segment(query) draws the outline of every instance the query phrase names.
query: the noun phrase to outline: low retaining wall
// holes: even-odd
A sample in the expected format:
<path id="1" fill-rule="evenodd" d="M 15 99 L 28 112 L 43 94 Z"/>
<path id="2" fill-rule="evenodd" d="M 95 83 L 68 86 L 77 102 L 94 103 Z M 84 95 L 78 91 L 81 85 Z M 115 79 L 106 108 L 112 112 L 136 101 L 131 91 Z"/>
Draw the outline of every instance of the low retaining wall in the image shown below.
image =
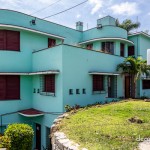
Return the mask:
<path id="1" fill-rule="evenodd" d="M 79 146 L 80 146 L 79 144 L 75 143 L 67 138 L 65 134 L 63 132 L 59 132 L 58 130 L 58 126 L 63 118 L 67 117 L 68 115 L 69 114 L 64 114 L 58 117 L 58 118 L 54 120 L 54 123 L 51 128 L 51 138 L 52 146 L 52 150 L 79 150 Z M 85 148 L 81 149 L 84 150 L 88 150 Z"/>

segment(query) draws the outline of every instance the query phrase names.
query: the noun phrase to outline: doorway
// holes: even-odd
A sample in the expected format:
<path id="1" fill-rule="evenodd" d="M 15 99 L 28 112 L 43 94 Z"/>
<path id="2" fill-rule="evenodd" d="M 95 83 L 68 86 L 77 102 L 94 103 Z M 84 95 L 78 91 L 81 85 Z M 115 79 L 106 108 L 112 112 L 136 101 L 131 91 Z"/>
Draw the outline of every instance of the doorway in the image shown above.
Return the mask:
<path id="1" fill-rule="evenodd" d="M 130 86 L 131 80 L 130 76 L 125 76 L 125 98 L 130 98 L 131 94 L 130 96 Z"/>
<path id="2" fill-rule="evenodd" d="M 117 77 L 115 76 L 108 76 L 108 97 L 111 98 L 116 98 L 117 96 Z"/>
<path id="3" fill-rule="evenodd" d="M 36 148 L 37 150 L 41 150 L 41 125 L 40 124 L 36 124 Z"/>

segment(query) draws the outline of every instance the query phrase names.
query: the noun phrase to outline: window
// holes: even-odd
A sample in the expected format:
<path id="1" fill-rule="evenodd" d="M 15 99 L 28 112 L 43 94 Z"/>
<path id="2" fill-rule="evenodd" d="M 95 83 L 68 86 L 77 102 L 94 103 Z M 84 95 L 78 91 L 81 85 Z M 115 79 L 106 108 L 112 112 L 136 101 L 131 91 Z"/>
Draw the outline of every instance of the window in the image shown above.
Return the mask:
<path id="1" fill-rule="evenodd" d="M 86 94 L 86 89 L 82 89 L 82 93 L 85 94 Z"/>
<path id="2" fill-rule="evenodd" d="M 20 99 L 20 76 L 16 76 L 15 75 L 13 76 L 9 75 L 7 76 L 3 75 L 1 76 L 0 77 L 0 100 L 7 100 Z"/>
<path id="3" fill-rule="evenodd" d="M 80 90 L 78 89 L 76 89 L 76 94 L 80 94 Z"/>
<path id="4" fill-rule="evenodd" d="M 134 52 L 134 46 L 129 46 L 128 49 L 128 56 L 134 56 L 135 55 Z"/>
<path id="5" fill-rule="evenodd" d="M 93 44 L 88 44 L 86 47 L 86 49 L 92 50 L 93 48 Z"/>
<path id="6" fill-rule="evenodd" d="M 73 95 L 73 89 L 69 89 L 69 95 Z"/>
<path id="7" fill-rule="evenodd" d="M 45 75 L 44 78 L 44 88 L 43 92 L 54 93 L 55 93 L 55 75 L 53 74 L 49 75 Z"/>
<path id="8" fill-rule="evenodd" d="M 150 89 L 150 80 L 144 80 L 142 81 L 143 89 Z"/>
<path id="9" fill-rule="evenodd" d="M 103 91 L 104 89 L 103 80 L 103 76 L 101 75 L 93 75 L 93 91 Z"/>
<path id="10" fill-rule="evenodd" d="M 114 54 L 114 42 L 102 42 L 102 51 L 107 52 L 113 54 Z"/>
<path id="11" fill-rule="evenodd" d="M 4 30 L 0 30 L 0 50 L 7 50 L 16 51 L 20 51 L 20 32 L 16 31 Z"/>
<path id="12" fill-rule="evenodd" d="M 124 55 L 125 45 L 122 43 L 120 43 L 120 56 L 124 57 Z"/>
<path id="13" fill-rule="evenodd" d="M 51 48 L 49 47 L 54 47 L 56 44 L 56 40 L 54 39 L 48 38 L 48 47 Z"/>

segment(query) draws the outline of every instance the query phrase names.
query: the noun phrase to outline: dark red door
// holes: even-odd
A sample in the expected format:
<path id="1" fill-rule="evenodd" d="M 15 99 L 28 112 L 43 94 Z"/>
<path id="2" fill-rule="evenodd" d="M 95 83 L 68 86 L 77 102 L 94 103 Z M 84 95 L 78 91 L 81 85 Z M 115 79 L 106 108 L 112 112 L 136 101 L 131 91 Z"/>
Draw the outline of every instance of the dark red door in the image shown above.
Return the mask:
<path id="1" fill-rule="evenodd" d="M 129 98 L 130 96 L 130 76 L 125 76 L 125 98 Z"/>
<path id="2" fill-rule="evenodd" d="M 36 148 L 37 150 L 41 150 L 41 125 L 40 124 L 36 124 Z"/>

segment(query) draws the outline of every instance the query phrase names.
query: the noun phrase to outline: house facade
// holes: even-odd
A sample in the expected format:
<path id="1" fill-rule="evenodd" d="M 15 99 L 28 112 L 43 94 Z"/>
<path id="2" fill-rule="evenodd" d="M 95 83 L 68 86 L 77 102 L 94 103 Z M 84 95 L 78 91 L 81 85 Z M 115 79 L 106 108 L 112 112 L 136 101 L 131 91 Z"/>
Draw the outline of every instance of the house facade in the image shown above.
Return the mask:
<path id="1" fill-rule="evenodd" d="M 116 66 L 124 61 L 125 58 L 129 56 L 141 56 L 146 59 L 146 51 L 150 46 L 150 36 L 142 32 L 128 35 L 126 30 L 123 29 L 116 26 L 116 21 L 113 17 L 107 16 L 97 20 L 97 27 L 83 31 L 83 22 L 76 22 L 76 29 L 72 29 L 52 22 L 47 21 L 15 11 L 1 9 L 0 12 L 0 118 L 1 116 L 0 129 L 2 133 L 8 124 L 15 123 L 27 123 L 33 126 L 35 132 L 33 148 L 42 149 L 42 147 L 46 147 L 50 146 L 49 133 L 50 135 L 50 128 L 54 120 L 57 116 L 65 111 L 64 108 L 66 104 L 73 106 L 77 104 L 82 106 L 99 102 L 111 101 L 114 99 L 129 98 L 131 94 L 131 88 L 130 77 L 121 75 L 120 72 L 116 72 Z M 149 80 L 144 77 L 138 82 L 137 91 L 137 97 L 146 96 L 150 96 Z"/>

